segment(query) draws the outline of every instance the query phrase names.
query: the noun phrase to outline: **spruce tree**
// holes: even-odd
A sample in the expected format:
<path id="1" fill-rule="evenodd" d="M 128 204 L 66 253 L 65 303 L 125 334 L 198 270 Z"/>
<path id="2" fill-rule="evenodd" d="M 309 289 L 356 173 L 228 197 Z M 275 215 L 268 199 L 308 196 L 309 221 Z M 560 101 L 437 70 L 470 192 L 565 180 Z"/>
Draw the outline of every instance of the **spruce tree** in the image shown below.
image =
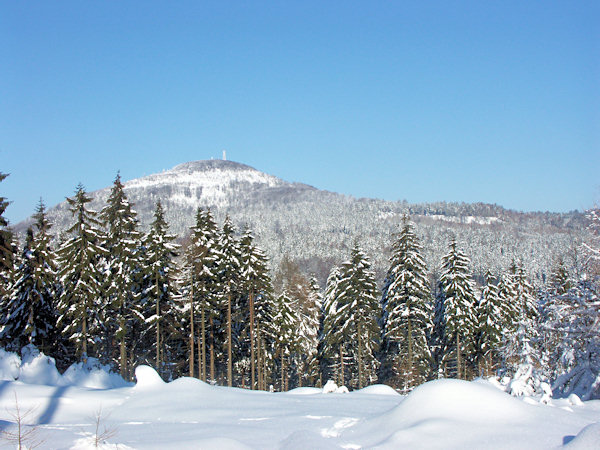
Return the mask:
<path id="1" fill-rule="evenodd" d="M 139 267 L 139 249 L 141 245 L 141 236 L 137 229 L 136 213 L 128 200 L 118 173 L 106 205 L 101 212 L 100 217 L 106 231 L 103 247 L 107 250 L 106 263 L 107 276 L 104 285 L 104 292 L 110 320 L 109 329 L 119 343 L 118 365 L 122 376 L 127 378 L 131 372 L 127 354 L 131 350 L 133 338 L 131 332 L 139 327 L 143 321 L 143 315 L 136 290 L 136 278 Z"/>
<path id="2" fill-rule="evenodd" d="M 433 328 L 432 315 L 432 299 L 428 283 L 426 265 L 420 253 L 421 247 L 412 225 L 405 216 L 402 228 L 392 247 L 391 265 L 387 274 L 382 298 L 383 316 L 383 336 L 386 352 L 386 358 L 394 376 L 399 380 L 395 383 L 402 386 L 405 393 L 426 380 L 431 364 L 431 355 L 428 340 Z"/>
<path id="3" fill-rule="evenodd" d="M 87 208 L 87 204 L 92 200 L 85 191 L 83 186 L 79 184 L 73 197 L 67 199 L 70 210 L 75 219 L 74 223 L 67 231 L 73 236 L 65 242 L 58 251 L 60 268 L 59 274 L 63 289 L 58 306 L 59 317 L 57 323 L 63 334 L 74 346 L 76 355 L 85 361 L 90 354 L 97 353 L 97 342 L 106 337 L 102 285 L 102 280 L 104 276 L 104 269 L 101 265 L 101 259 L 107 252 L 101 245 L 103 237 L 99 229 L 100 224 L 96 212 Z"/>
<path id="4" fill-rule="evenodd" d="M 176 313 L 175 308 L 175 297 L 177 293 L 174 280 L 175 274 L 174 260 L 178 246 L 172 243 L 176 236 L 168 234 L 168 225 L 164 217 L 164 211 L 159 200 L 154 211 L 154 219 L 148 232 L 143 239 L 144 260 L 142 264 L 144 272 L 144 287 L 142 304 L 146 327 L 145 334 L 148 338 L 152 337 L 150 346 L 153 350 L 155 367 L 160 374 L 167 374 L 166 366 L 170 359 L 168 341 L 173 333 Z"/>
<path id="5" fill-rule="evenodd" d="M 448 252 L 442 259 L 442 275 L 440 279 L 440 293 L 443 306 L 444 338 L 445 345 L 444 356 L 444 361 L 446 368 L 450 362 L 454 364 L 456 378 L 463 379 L 467 378 L 467 367 L 474 350 L 476 327 L 477 327 L 476 312 L 477 300 L 475 294 L 474 284 L 470 276 L 469 265 L 469 260 L 463 252 L 457 248 L 457 242 L 453 239 L 450 243 Z"/>
<path id="6" fill-rule="evenodd" d="M 477 322 L 476 342 L 477 346 L 478 364 L 479 372 L 481 376 L 491 376 L 498 360 L 498 353 L 502 344 L 503 333 L 505 325 L 503 321 L 504 314 L 503 309 L 503 301 L 499 294 L 498 287 L 495 279 L 489 271 L 486 274 L 486 284 L 482 292 L 481 298 L 476 310 Z"/>
<path id="7" fill-rule="evenodd" d="M 319 353 L 322 367 L 321 372 L 327 379 L 336 378 L 336 382 L 340 385 L 344 385 L 344 360 L 342 326 L 343 317 L 339 313 L 339 284 L 341 277 L 340 269 L 337 267 L 333 267 L 328 277 L 325 292 L 323 297 L 322 318 L 322 325 L 320 330 L 319 343 Z"/>
<path id="8" fill-rule="evenodd" d="M 376 284 L 369 260 L 359 246 L 356 243 L 352 250 L 350 259 L 342 264 L 340 270 L 340 279 L 338 283 L 338 308 L 337 313 L 340 319 L 338 323 L 341 327 L 340 333 L 343 338 L 341 351 L 351 357 L 349 368 L 351 385 L 361 388 L 374 381 L 378 364 L 376 353 L 379 347 L 380 329 L 378 324 L 379 304 Z M 343 354 L 339 358 L 343 360 Z"/>
<path id="9" fill-rule="evenodd" d="M 199 377 L 204 381 L 208 380 L 207 369 L 207 349 L 209 354 L 210 376 L 211 381 L 215 382 L 215 347 L 218 334 L 216 324 L 221 312 L 219 308 L 219 294 L 220 286 L 218 276 L 218 267 L 219 255 L 218 251 L 219 231 L 210 210 L 198 209 L 196 224 L 192 231 L 195 251 L 195 259 L 197 266 L 195 291 L 197 296 L 195 303 L 197 307 L 196 321 L 199 325 L 198 359 L 199 363 Z"/>
<path id="10" fill-rule="evenodd" d="M 513 261 L 505 277 L 506 285 L 509 289 L 504 288 L 501 292 L 504 301 L 507 305 L 504 315 L 508 318 L 504 334 L 504 345 L 502 349 L 505 367 L 515 374 L 522 364 L 539 366 L 540 355 L 537 350 L 538 331 L 536 327 L 538 312 L 537 302 L 533 288 L 528 280 L 523 266 Z"/>
<path id="11" fill-rule="evenodd" d="M 323 299 L 320 287 L 316 278 L 311 277 L 309 281 L 309 292 L 306 307 L 300 319 L 300 352 L 302 365 L 299 369 L 299 383 L 301 383 L 304 376 L 312 386 L 318 379 L 320 384 L 320 361 L 318 349 L 319 343 L 319 334 L 322 321 L 322 311 Z"/>
<path id="12" fill-rule="evenodd" d="M 298 350 L 298 335 L 297 324 L 298 320 L 291 306 L 291 300 L 285 290 L 277 299 L 275 314 L 273 318 L 271 331 L 274 341 L 274 351 L 279 361 L 280 377 L 280 390 L 284 391 L 288 390 L 289 384 L 289 373 L 288 362 L 292 354 Z"/>
<path id="13" fill-rule="evenodd" d="M 240 241 L 240 289 L 245 300 L 244 305 L 248 312 L 247 333 L 249 338 L 250 354 L 250 383 L 251 389 L 256 389 L 257 346 L 256 331 L 257 327 L 256 308 L 256 304 L 264 302 L 266 298 L 272 295 L 272 289 L 271 280 L 268 271 L 267 258 L 263 251 L 254 244 L 254 238 L 250 230 L 246 229 Z"/>
<path id="14" fill-rule="evenodd" d="M 9 298 L 10 293 L 14 267 L 14 254 L 13 237 L 12 233 L 8 227 L 8 222 L 4 216 L 5 211 L 9 204 L 5 197 L 0 196 L 0 320 L 5 320 L 6 316 L 6 308 Z M 0 183 L 9 175 L 0 172 Z"/>
<path id="15" fill-rule="evenodd" d="M 238 303 L 240 268 L 240 256 L 238 243 L 235 237 L 235 229 L 228 215 L 225 219 L 217 246 L 219 254 L 219 258 L 217 270 L 221 290 L 220 302 L 224 309 L 226 317 L 224 325 L 225 339 L 224 338 L 227 372 L 227 381 L 229 387 L 233 386 L 234 342 L 234 324 L 235 318 L 233 313 L 242 312 L 236 307 Z"/>
<path id="16" fill-rule="evenodd" d="M 42 352 L 48 353 L 52 350 L 56 340 L 56 311 L 55 306 L 57 289 L 56 280 L 56 268 L 55 257 L 49 245 L 51 237 L 47 234 L 51 226 L 46 217 L 44 204 L 41 200 L 34 216 L 37 230 L 35 236 L 32 228 L 28 228 L 20 265 L 17 272 L 18 278 L 15 284 L 8 308 L 8 319 L 3 332 L 4 338 L 12 342 L 12 348 L 18 350 L 25 345 L 32 344 L 39 348 Z"/>

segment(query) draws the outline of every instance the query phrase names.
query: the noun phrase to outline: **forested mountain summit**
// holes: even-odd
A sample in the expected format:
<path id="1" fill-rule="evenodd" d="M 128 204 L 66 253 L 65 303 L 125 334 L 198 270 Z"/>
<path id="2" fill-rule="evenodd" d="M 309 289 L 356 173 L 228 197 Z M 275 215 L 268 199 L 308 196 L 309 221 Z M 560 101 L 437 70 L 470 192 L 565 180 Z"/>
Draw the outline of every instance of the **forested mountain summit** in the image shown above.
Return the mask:
<path id="1" fill-rule="evenodd" d="M 237 162 L 222 160 L 202 160 L 180 164 L 169 170 L 127 181 L 124 190 L 137 211 L 142 230 L 149 227 L 157 200 L 162 203 L 171 232 L 182 238 L 190 231 L 197 207 L 210 208 L 219 222 L 228 214 L 240 229 L 247 225 L 255 231 L 258 244 L 267 251 L 274 269 L 285 255 L 296 261 L 305 272 L 315 274 L 322 284 L 332 266 L 342 261 L 357 239 L 368 254 L 372 255 L 374 268 L 381 279 L 389 257 L 389 246 L 403 215 L 409 213 L 416 224 L 417 232 L 424 245 L 424 257 L 431 272 L 437 272 L 450 235 L 460 241 L 472 261 L 474 276 L 482 279 L 486 269 L 499 272 L 507 267 L 514 258 L 523 262 L 536 282 L 543 283 L 555 257 L 572 253 L 586 232 L 584 215 L 576 211 L 568 213 L 531 212 L 527 213 L 512 211 L 497 205 L 481 203 L 451 203 L 443 202 L 412 204 L 405 201 L 389 201 L 354 197 L 322 190 L 300 183 L 292 183 Z M 65 201 L 49 209 L 48 217 L 54 223 L 53 232 L 59 238 L 73 221 Z M 101 211 L 110 192 L 109 187 L 91 193 L 91 208 Z M 15 231 L 23 234 L 32 219 L 16 224 Z"/>

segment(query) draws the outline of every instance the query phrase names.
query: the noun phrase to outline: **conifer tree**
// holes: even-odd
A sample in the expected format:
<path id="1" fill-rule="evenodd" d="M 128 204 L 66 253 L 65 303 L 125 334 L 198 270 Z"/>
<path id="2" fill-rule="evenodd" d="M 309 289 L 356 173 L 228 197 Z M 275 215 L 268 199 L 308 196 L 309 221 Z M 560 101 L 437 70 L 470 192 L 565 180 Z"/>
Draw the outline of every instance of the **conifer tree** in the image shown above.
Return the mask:
<path id="1" fill-rule="evenodd" d="M 63 289 L 58 306 L 59 317 L 57 323 L 65 337 L 74 345 L 76 354 L 85 361 L 90 353 L 94 351 L 99 337 L 105 334 L 104 306 L 101 301 L 102 297 L 102 289 L 103 269 L 100 265 L 102 256 L 106 255 L 106 250 L 100 245 L 104 238 L 99 230 L 99 223 L 96 212 L 87 208 L 87 204 L 92 200 L 85 191 L 83 186 L 79 184 L 73 197 L 67 199 L 70 210 L 75 219 L 74 223 L 67 231 L 73 236 L 63 244 L 59 250 L 59 264 L 61 268 L 59 274 Z"/>
<path id="2" fill-rule="evenodd" d="M 280 378 L 280 391 L 288 390 L 289 376 L 288 361 L 292 353 L 296 351 L 298 346 L 297 339 L 297 319 L 291 306 L 291 300 L 285 290 L 277 299 L 275 314 L 273 318 L 271 331 L 274 341 L 274 351 L 279 360 Z"/>
<path id="3" fill-rule="evenodd" d="M 528 280 L 523 266 L 513 261 L 505 278 L 510 281 L 506 284 L 510 289 L 503 289 L 500 294 L 504 296 L 504 301 L 510 305 L 506 310 L 505 314 L 508 318 L 504 336 L 504 345 L 502 351 L 505 360 L 503 365 L 513 373 L 518 370 L 521 365 L 539 365 L 540 356 L 537 350 L 535 341 L 537 340 L 536 320 L 538 315 L 536 298 L 532 287 Z"/>
<path id="4" fill-rule="evenodd" d="M 559 258 L 556 263 L 552 270 L 550 277 L 550 285 L 552 290 L 555 295 L 563 295 L 571 289 L 572 285 L 571 280 L 563 259 Z"/>
<path id="5" fill-rule="evenodd" d="M 337 267 L 333 267 L 328 277 L 323 300 L 322 324 L 319 339 L 319 353 L 322 366 L 321 371 L 328 379 L 336 376 L 336 382 L 340 385 L 344 385 L 344 360 L 342 326 L 343 317 L 339 313 L 339 284 L 341 277 L 340 269 Z"/>
<path id="6" fill-rule="evenodd" d="M 18 278 L 15 284 L 8 308 L 8 318 L 3 332 L 8 340 L 12 340 L 12 346 L 16 351 L 28 344 L 32 344 L 48 354 L 56 340 L 56 312 L 55 305 L 57 288 L 56 283 L 56 267 L 55 258 L 49 244 L 51 238 L 47 233 L 51 226 L 46 217 L 44 204 L 41 200 L 34 216 L 37 230 L 35 236 L 32 228 L 28 228 L 20 266 L 18 270 Z"/>
<path id="7" fill-rule="evenodd" d="M 225 219 L 217 246 L 219 254 L 219 259 L 217 268 L 219 281 L 221 288 L 221 296 L 220 301 L 224 308 L 226 315 L 225 324 L 225 343 L 226 347 L 225 351 L 227 368 L 227 380 L 228 386 L 233 386 L 233 363 L 234 345 L 233 338 L 234 318 L 233 313 L 239 310 L 236 307 L 238 298 L 238 294 L 240 270 L 240 257 L 238 243 L 234 236 L 235 230 L 228 215 Z"/>
<path id="8" fill-rule="evenodd" d="M 104 291 L 110 319 L 109 329 L 114 335 L 119 344 L 119 351 L 118 364 L 121 375 L 125 378 L 129 376 L 130 368 L 127 355 L 131 349 L 133 337 L 131 331 L 139 328 L 143 320 L 143 314 L 139 301 L 139 292 L 136 292 L 136 278 L 139 267 L 139 249 L 141 245 L 141 236 L 137 229 L 136 213 L 128 200 L 118 173 L 106 204 L 101 213 L 100 217 L 106 231 L 104 242 L 104 247 L 107 251 L 106 262 L 107 277 L 104 284 Z"/>
<path id="9" fill-rule="evenodd" d="M 196 304 L 199 311 L 196 315 L 196 320 L 199 324 L 200 335 L 198 348 L 199 376 L 203 381 L 207 381 L 207 349 L 209 349 L 210 369 L 210 380 L 215 381 L 215 350 L 217 331 L 215 324 L 220 314 L 218 294 L 220 287 L 218 276 L 218 267 L 219 255 L 218 251 L 219 231 L 210 210 L 205 210 L 198 209 L 196 224 L 193 231 L 195 250 L 195 258 L 198 270 L 196 274 L 196 287 L 197 299 Z"/>
<path id="10" fill-rule="evenodd" d="M 14 255 L 13 238 L 12 233 L 8 227 L 8 222 L 4 216 L 4 212 L 9 204 L 5 197 L 0 196 L 0 315 L 0 320 L 5 317 L 6 307 L 10 293 L 10 287 L 12 280 L 14 265 Z M 0 183 L 9 175 L 0 172 Z"/>
<path id="11" fill-rule="evenodd" d="M 374 381 L 378 363 L 375 354 L 379 347 L 380 328 L 377 321 L 379 314 L 379 305 L 376 284 L 369 260 L 359 246 L 356 243 L 352 250 L 350 259 L 342 264 L 340 270 L 340 279 L 338 283 L 338 306 L 337 313 L 340 319 L 338 323 L 341 327 L 340 333 L 343 337 L 342 347 L 341 351 L 351 357 L 351 364 L 348 368 L 351 376 L 351 384 L 361 388 Z M 343 354 L 339 358 L 343 360 Z"/>
<path id="12" fill-rule="evenodd" d="M 482 292 L 481 298 L 476 310 L 477 320 L 477 330 L 476 335 L 479 373 L 483 376 L 488 376 L 492 375 L 495 365 L 498 360 L 498 353 L 502 344 L 503 333 L 505 325 L 503 321 L 504 314 L 503 309 L 503 302 L 499 294 L 497 284 L 492 274 L 488 271 L 486 274 L 486 284 Z"/>
<path id="13" fill-rule="evenodd" d="M 428 342 L 429 336 L 433 328 L 432 315 L 432 299 L 428 283 L 426 265 L 420 253 L 421 247 L 412 225 L 405 216 L 402 228 L 392 248 L 391 264 L 386 277 L 382 300 L 383 314 L 383 337 L 386 344 L 386 359 L 391 361 L 392 371 L 402 384 L 404 391 L 408 391 L 426 380 L 432 358 Z"/>
<path id="14" fill-rule="evenodd" d="M 476 310 L 477 300 L 475 295 L 474 284 L 470 276 L 469 267 L 469 260 L 463 252 L 457 248 L 457 242 L 453 239 L 450 243 L 448 253 L 443 257 L 442 264 L 443 273 L 440 279 L 440 293 L 442 297 L 443 307 L 444 337 L 445 344 L 444 359 L 446 365 L 450 362 L 454 362 L 456 378 L 462 379 L 467 377 L 467 362 L 474 352 L 475 336 L 477 323 L 475 314 Z"/>
<path id="15" fill-rule="evenodd" d="M 315 381 L 319 380 L 320 370 L 319 371 L 320 361 L 318 349 L 319 343 L 319 334 L 322 321 L 322 314 L 323 298 L 319 284 L 315 277 L 311 277 L 309 281 L 309 292 L 306 307 L 300 319 L 300 352 L 302 365 L 299 369 L 299 381 L 300 385 L 304 376 L 311 385 L 314 385 Z"/>
<path id="16" fill-rule="evenodd" d="M 248 311 L 248 321 L 247 325 L 250 349 L 250 385 L 252 390 L 256 388 L 257 347 L 256 330 L 257 326 L 256 309 L 256 304 L 265 301 L 266 297 L 271 296 L 272 292 L 271 280 L 268 271 L 267 258 L 263 251 L 254 244 L 254 238 L 250 230 L 246 229 L 240 241 L 240 289 L 245 300 L 245 305 Z"/>
<path id="17" fill-rule="evenodd" d="M 169 355 L 168 340 L 173 331 L 173 324 L 176 313 L 174 309 L 176 290 L 174 281 L 175 271 L 174 259 L 178 246 L 172 243 L 176 236 L 168 234 L 168 225 L 164 217 L 164 211 L 159 200 L 154 211 L 154 218 L 149 231 L 143 239 L 145 266 L 143 301 L 144 314 L 146 326 L 145 336 L 153 336 L 154 364 L 159 373 L 165 373 Z"/>

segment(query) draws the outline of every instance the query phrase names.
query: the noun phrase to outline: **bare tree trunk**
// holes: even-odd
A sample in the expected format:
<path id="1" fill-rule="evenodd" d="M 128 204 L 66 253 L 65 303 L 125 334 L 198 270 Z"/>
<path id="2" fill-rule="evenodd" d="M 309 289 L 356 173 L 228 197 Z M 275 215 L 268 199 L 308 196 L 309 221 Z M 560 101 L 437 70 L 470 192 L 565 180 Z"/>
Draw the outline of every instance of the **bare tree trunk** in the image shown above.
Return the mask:
<path id="1" fill-rule="evenodd" d="M 190 347 L 189 370 L 189 376 L 193 378 L 194 374 L 195 365 L 194 358 L 195 353 L 194 350 L 194 340 L 195 336 L 194 323 L 194 305 L 193 298 L 194 294 L 193 283 L 193 276 L 192 279 L 192 283 L 190 293 L 190 329 L 191 327 L 190 334 Z"/>
<path id="2" fill-rule="evenodd" d="M 361 333 L 360 322 L 358 322 L 357 325 L 358 348 L 358 381 L 359 389 L 363 388 L 363 380 L 362 357 L 362 338 Z"/>
<path id="3" fill-rule="evenodd" d="M 120 343 L 120 373 L 123 378 L 127 379 L 127 360 L 126 345 L 124 331 L 122 331 L 123 335 L 121 336 Z M 121 330 L 125 330 L 125 321 L 121 316 L 120 320 L 120 324 Z"/>
<path id="4" fill-rule="evenodd" d="M 155 269 L 155 273 L 156 303 L 156 368 L 159 374 L 161 374 L 160 353 L 160 299 L 159 282 L 158 271 L 159 270 Z"/>
<path id="5" fill-rule="evenodd" d="M 205 314 L 204 303 L 201 306 L 201 341 L 200 345 L 198 349 L 199 355 L 199 377 L 202 381 L 206 381 L 206 339 L 205 318 Z"/>
<path id="6" fill-rule="evenodd" d="M 339 375 L 340 386 L 344 385 L 344 365 L 343 350 L 343 346 L 344 345 L 340 344 L 340 377 Z"/>
<path id="7" fill-rule="evenodd" d="M 215 381 L 215 369 L 214 340 L 214 336 L 213 319 L 211 316 L 210 321 L 211 336 L 210 347 L 210 377 L 211 381 Z"/>
<path id="8" fill-rule="evenodd" d="M 83 337 L 82 346 L 82 354 L 84 362 L 87 362 L 87 316 L 84 316 L 82 324 L 82 339 Z"/>
<path id="9" fill-rule="evenodd" d="M 458 331 L 456 334 L 456 343 L 457 363 L 457 378 L 461 380 L 461 358 L 460 345 L 460 341 Z"/>
<path id="10" fill-rule="evenodd" d="M 255 353 L 254 330 L 254 302 L 252 290 L 251 289 L 249 294 L 250 332 L 250 342 L 251 358 L 250 356 L 251 366 L 250 368 L 251 372 L 251 376 L 250 387 L 252 390 L 256 389 L 255 384 Z"/>
<path id="11" fill-rule="evenodd" d="M 414 383 L 414 372 L 413 361 L 412 330 L 412 323 L 410 319 L 408 319 L 407 343 L 408 349 L 407 356 L 408 362 L 409 386 L 413 387 Z"/>
<path id="12" fill-rule="evenodd" d="M 227 349 L 228 353 L 227 364 L 227 372 L 228 386 L 232 387 L 233 370 L 232 353 L 232 325 L 231 302 L 231 283 L 229 280 L 228 287 L 228 298 L 227 321 Z"/>
<path id="13" fill-rule="evenodd" d="M 282 346 L 281 351 L 281 390 L 282 392 L 285 390 L 284 373 L 285 365 L 284 354 L 284 350 Z"/>

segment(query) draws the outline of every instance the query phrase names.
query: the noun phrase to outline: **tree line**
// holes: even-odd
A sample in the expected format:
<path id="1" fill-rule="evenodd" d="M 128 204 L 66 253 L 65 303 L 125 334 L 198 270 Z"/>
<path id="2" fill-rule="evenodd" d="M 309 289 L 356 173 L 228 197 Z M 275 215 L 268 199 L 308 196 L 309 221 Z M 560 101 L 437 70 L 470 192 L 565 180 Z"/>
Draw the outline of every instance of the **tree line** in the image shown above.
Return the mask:
<path id="1" fill-rule="evenodd" d="M 392 254 L 381 291 L 368 257 L 356 241 L 347 260 L 331 270 L 324 290 L 314 278 L 308 278 L 286 257 L 273 274 L 266 254 L 256 245 L 251 229 L 245 228 L 239 234 L 228 216 L 219 227 L 209 209 L 197 208 L 194 225 L 179 245 L 170 233 L 160 201 L 156 205 L 150 229 L 143 234 L 118 174 L 104 208 L 99 213 L 88 208 L 91 199 L 80 184 L 68 202 L 73 220 L 65 238 L 54 246 L 50 226 L 42 200 L 36 209 L 34 225 L 28 229 L 20 248 L 2 216 L 9 202 L 0 197 L 0 325 L 0 344 L 12 351 L 31 343 L 56 358 L 59 368 L 92 357 L 111 365 L 129 380 L 137 364 L 151 364 L 166 380 L 186 375 L 222 385 L 283 390 L 305 385 L 321 386 L 330 379 L 355 389 L 380 381 L 406 392 L 428 380 L 443 377 L 466 379 L 495 375 L 519 376 L 532 385 L 541 379 L 553 380 L 556 392 L 598 395 L 599 354 L 598 241 L 585 245 L 586 265 L 576 274 L 569 274 L 562 260 L 557 260 L 548 285 L 534 289 L 524 266 L 515 260 L 503 273 L 487 273 L 483 287 L 473 282 L 469 259 L 451 236 L 439 275 L 433 277 L 424 262 L 422 245 L 409 218 L 405 216 L 393 240 Z M 591 227 L 599 227 L 598 211 L 590 211 Z"/>

